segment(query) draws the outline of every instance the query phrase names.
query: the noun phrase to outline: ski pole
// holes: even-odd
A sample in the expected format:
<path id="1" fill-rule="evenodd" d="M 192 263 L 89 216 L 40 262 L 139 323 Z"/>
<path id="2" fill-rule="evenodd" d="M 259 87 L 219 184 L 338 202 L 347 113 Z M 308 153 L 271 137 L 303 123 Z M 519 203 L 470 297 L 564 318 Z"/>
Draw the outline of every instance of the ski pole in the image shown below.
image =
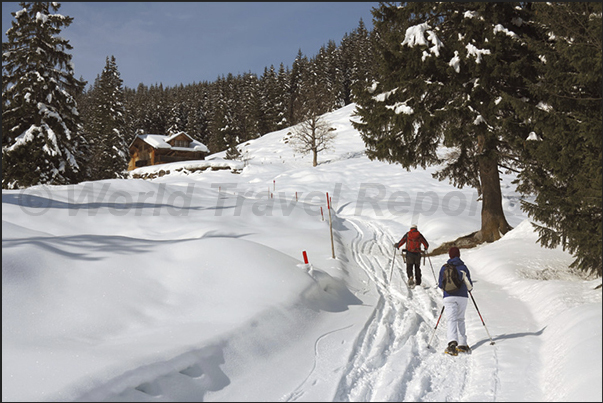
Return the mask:
<path id="1" fill-rule="evenodd" d="M 430 263 L 432 274 L 433 274 L 436 287 L 437 288 L 439 284 L 439 283 L 435 275 L 435 274 L 431 260 L 428 254 L 427 257 Z"/>
<path id="2" fill-rule="evenodd" d="M 443 306 L 440 314 L 437 321 L 435 326 L 434 329 L 433 333 L 428 343 L 427 347 L 429 350 L 431 342 L 434 336 L 441 317 L 443 313 L 445 307 Z"/>
<path id="3" fill-rule="evenodd" d="M 393 275 L 393 271 L 395 260 L 396 249 L 394 246 L 394 253 L 392 259 L 392 265 L 390 271 L 389 281 L 390 283 Z"/>
<path id="4" fill-rule="evenodd" d="M 495 343 L 492 339 L 483 319 L 481 314 L 478 308 L 474 298 L 471 292 L 472 291 L 469 291 L 469 295 L 470 295 L 476 309 L 484 327 L 491 341 L 490 345 L 494 345 Z"/>

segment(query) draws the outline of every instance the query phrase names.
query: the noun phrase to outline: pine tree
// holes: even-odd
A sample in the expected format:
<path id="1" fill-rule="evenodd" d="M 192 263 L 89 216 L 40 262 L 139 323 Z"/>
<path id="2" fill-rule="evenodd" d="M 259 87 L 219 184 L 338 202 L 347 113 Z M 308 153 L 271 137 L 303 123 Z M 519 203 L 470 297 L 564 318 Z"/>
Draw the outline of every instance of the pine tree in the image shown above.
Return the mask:
<path id="1" fill-rule="evenodd" d="M 535 222 L 541 245 L 552 248 L 561 245 L 576 257 L 572 265 L 586 272 L 602 273 L 602 136 L 602 24 L 602 3 L 571 2 L 567 3 L 535 3 L 536 24 L 540 29 L 540 35 L 528 45 L 540 55 L 537 78 L 530 83 L 532 102 L 518 101 L 514 105 L 534 131 L 531 140 L 525 142 L 527 156 L 520 177 L 521 184 L 518 188 L 525 193 L 536 195 L 533 202 L 524 201 L 523 208 Z"/>
<path id="2" fill-rule="evenodd" d="M 11 13 L 15 19 L 6 33 L 8 41 L 2 43 L 3 74 L 2 79 L 2 150 L 3 188 L 18 188 L 41 184 L 65 184 L 77 182 L 82 176 L 82 148 L 86 142 L 80 134 L 81 124 L 75 99 L 84 89 L 85 82 L 75 79 L 70 55 L 66 51 L 73 48 L 68 41 L 58 35 L 62 28 L 70 25 L 73 18 L 50 12 L 58 12 L 61 4 L 44 2 L 28 3 L 21 2 L 21 10 Z"/>
<path id="3" fill-rule="evenodd" d="M 86 144 L 81 151 L 86 163 L 82 165 L 81 180 L 93 180 L 95 173 L 90 161 L 92 157 L 92 149 L 95 143 L 95 136 L 89 130 L 93 126 L 89 123 L 95 119 L 96 104 L 94 95 L 94 91 L 101 76 L 97 76 L 93 85 L 75 97 L 78 107 L 78 111 L 82 122 L 81 129 L 81 136 L 86 139 Z M 84 81 L 81 77 L 80 81 Z"/>
<path id="4" fill-rule="evenodd" d="M 531 35 L 529 7 L 523 3 L 444 3 L 406 3 L 401 7 L 385 4 L 373 10 L 375 29 L 378 35 L 377 48 L 381 80 L 360 92 L 358 113 L 363 122 L 354 125 L 361 133 L 370 158 L 400 163 L 405 168 L 438 164 L 444 165 L 434 176 L 440 180 L 448 178 L 459 188 L 468 185 L 476 188 L 482 199 L 482 225 L 472 238 L 477 242 L 492 242 L 511 229 L 503 213 L 499 168 L 510 165 L 517 158 L 515 149 L 520 139 L 527 137 L 527 128 L 510 106 L 509 99 L 518 99 L 527 96 L 523 77 L 535 75 L 533 64 L 536 57 L 525 45 L 523 37 Z M 442 159 L 437 153 L 442 144 L 452 151 Z"/>
<path id="5" fill-rule="evenodd" d="M 184 130 L 196 139 L 207 145 L 209 141 L 209 113 L 210 109 L 209 90 L 209 85 L 206 83 L 201 83 L 199 84 L 190 86 L 190 91 L 191 93 L 187 102 L 187 105 L 189 109 L 186 130 Z"/>
<path id="6" fill-rule="evenodd" d="M 341 94 L 340 96 L 345 106 L 352 102 L 352 87 L 354 59 L 354 50 L 352 36 L 346 33 L 342 39 L 340 48 L 341 56 L 340 60 L 341 74 Z"/>
<path id="7" fill-rule="evenodd" d="M 325 65 L 325 61 L 323 57 L 318 57 L 310 59 L 307 68 L 303 71 L 296 101 L 296 109 L 298 118 L 302 120 L 306 120 L 310 114 L 319 115 L 327 111 L 330 97 L 330 93 L 324 90 L 324 86 L 328 86 L 326 76 L 324 73 Z"/>
<path id="8" fill-rule="evenodd" d="M 342 52 L 349 53 L 347 64 L 349 80 L 350 102 L 355 99 L 355 93 L 371 85 L 375 80 L 380 81 L 377 76 L 378 70 L 375 66 L 375 60 L 377 60 L 376 50 L 376 40 L 374 31 L 370 32 L 367 29 L 362 19 L 360 19 L 358 27 L 351 33 L 348 45 L 349 50 L 342 49 Z M 344 45 L 342 41 L 342 48 Z"/>
<path id="9" fill-rule="evenodd" d="M 210 134 L 208 147 L 215 152 L 226 150 L 229 145 L 237 141 L 233 138 L 237 136 L 235 124 L 233 101 L 231 95 L 233 88 L 233 76 L 229 73 L 227 77 L 221 76 L 213 85 L 211 98 L 212 110 L 211 114 L 212 116 L 209 128 Z"/>
<path id="10" fill-rule="evenodd" d="M 340 96 L 342 87 L 342 78 L 340 64 L 340 52 L 334 41 L 330 40 L 325 48 L 323 45 L 316 56 L 311 60 L 310 65 L 311 75 L 307 77 L 307 80 L 312 78 L 311 85 L 316 85 L 321 101 L 321 106 L 320 113 L 326 113 L 343 106 L 343 102 Z"/>
<path id="11" fill-rule="evenodd" d="M 307 73 L 309 66 L 309 62 L 306 56 L 302 52 L 300 48 L 296 57 L 293 63 L 291 72 L 289 76 L 289 115 L 288 119 L 291 124 L 295 124 L 303 120 L 303 113 L 302 109 L 304 106 L 304 100 L 299 96 L 304 90 L 304 77 Z"/>
<path id="12" fill-rule="evenodd" d="M 276 113 L 276 125 L 275 129 L 278 130 L 290 126 L 289 120 L 290 92 L 290 73 L 288 69 L 285 69 L 284 63 L 281 63 L 277 77 L 277 89 L 275 95 L 276 98 L 275 103 Z"/>
<path id="13" fill-rule="evenodd" d="M 169 114 L 169 108 L 167 102 L 167 97 L 162 82 L 157 85 L 150 85 L 148 94 L 149 98 L 148 107 L 146 108 L 145 121 L 145 128 L 147 133 L 161 134 L 164 135 L 168 132 L 167 118 Z"/>
<path id="14" fill-rule="evenodd" d="M 102 179 L 120 177 L 122 172 L 127 168 L 128 155 L 125 132 L 126 128 L 123 83 L 117 67 L 115 57 L 106 57 L 106 64 L 92 91 L 94 109 L 90 118 L 88 131 L 93 139 L 91 162 L 93 175 L 92 179 Z"/>
<path id="15" fill-rule="evenodd" d="M 181 83 L 179 86 L 170 89 L 166 89 L 168 102 L 167 108 L 169 112 L 166 123 L 167 127 L 167 131 L 166 134 L 170 135 L 184 131 L 186 131 L 187 121 L 188 119 L 185 96 L 185 91 L 184 87 Z"/>
<path id="16" fill-rule="evenodd" d="M 308 61 L 303 61 L 298 64 L 299 70 L 299 75 L 297 89 L 295 99 L 293 104 L 295 116 L 297 122 L 303 122 L 310 119 L 315 120 L 317 116 L 321 115 L 332 110 L 334 99 L 333 93 L 330 89 L 333 87 L 327 74 L 326 73 L 328 65 L 326 54 L 324 53 Z"/>
<path id="17" fill-rule="evenodd" d="M 241 153 L 238 148 L 235 139 L 233 138 L 231 143 L 226 151 L 225 158 L 229 160 L 239 160 L 242 158 Z"/>
<path id="18" fill-rule="evenodd" d="M 148 87 L 141 83 L 134 89 L 130 89 L 126 87 L 124 91 L 125 106 L 127 111 L 126 116 L 126 132 L 128 136 L 125 143 L 129 144 L 134 140 L 135 136 L 140 134 L 149 133 L 148 131 L 144 130 L 144 117 L 146 105 L 146 100 L 148 97 Z"/>
<path id="19" fill-rule="evenodd" d="M 260 123 L 261 109 L 260 82 L 255 74 L 249 73 L 237 79 L 239 84 L 237 92 L 234 96 L 240 105 L 236 109 L 238 112 L 236 116 L 240 130 L 239 142 L 243 142 L 252 139 L 258 138 L 261 134 Z"/>
<path id="20" fill-rule="evenodd" d="M 276 126 L 278 122 L 278 112 L 276 104 L 277 100 L 276 96 L 277 90 L 277 77 L 274 66 L 270 66 L 270 70 L 266 67 L 260 81 L 260 110 L 261 112 L 259 129 L 263 135 L 276 130 Z"/>

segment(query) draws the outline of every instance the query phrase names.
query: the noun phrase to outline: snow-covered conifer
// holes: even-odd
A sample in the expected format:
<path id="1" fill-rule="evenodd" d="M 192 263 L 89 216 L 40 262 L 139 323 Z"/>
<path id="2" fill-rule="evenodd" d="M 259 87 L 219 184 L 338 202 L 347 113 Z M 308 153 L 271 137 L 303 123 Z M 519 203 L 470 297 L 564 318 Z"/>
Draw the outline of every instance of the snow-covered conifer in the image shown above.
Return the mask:
<path id="1" fill-rule="evenodd" d="M 535 102 L 516 101 L 513 105 L 534 132 L 525 141 L 526 154 L 522 166 L 520 191 L 535 195 L 535 201 L 523 201 L 523 208 L 536 223 L 540 244 L 552 248 L 561 245 L 576 256 L 573 266 L 585 271 L 595 271 L 600 277 L 602 270 L 602 151 L 602 62 L 603 58 L 602 5 L 597 2 L 566 2 L 562 3 L 535 3 L 536 14 L 535 23 L 541 34 L 529 42 L 529 47 L 539 54 L 539 61 L 536 65 L 538 74 L 529 84 L 531 95 Z"/>
<path id="2" fill-rule="evenodd" d="M 64 184 L 76 182 L 81 175 L 82 154 L 80 149 L 85 140 L 80 136 L 81 124 L 75 97 L 82 91 L 85 83 L 74 78 L 74 68 L 71 61 L 72 57 L 67 51 L 73 48 L 68 41 L 60 36 L 61 29 L 70 25 L 73 19 L 56 13 L 60 7 L 59 3 L 40 2 L 30 3 L 21 2 L 21 10 L 12 13 L 15 19 L 6 33 L 7 41 L 2 44 L 2 62 L 3 66 L 2 85 L 2 150 L 3 188 L 20 188 L 40 184 Z"/>
<path id="3" fill-rule="evenodd" d="M 536 56 L 526 45 L 522 37 L 531 35 L 529 4 L 520 3 L 426 3 L 410 2 L 400 6 L 384 4 L 373 11 L 380 81 L 364 84 L 364 90 L 358 93 L 358 114 L 362 121 L 354 126 L 361 132 L 371 158 L 399 163 L 406 168 L 444 163 L 435 176 L 440 179 L 448 178 L 459 187 L 467 185 L 477 188 L 482 200 L 482 227 L 474 236 L 476 242 L 495 241 L 510 229 L 502 209 L 499 168 L 511 167 L 517 156 L 516 146 L 528 135 L 527 128 L 511 107 L 509 99 L 527 99 L 529 95 L 524 84 L 526 78 L 535 74 L 533 67 Z M 451 152 L 446 156 L 437 155 L 442 142 Z"/>
<path id="4" fill-rule="evenodd" d="M 118 70 L 115 57 L 106 57 L 106 64 L 91 93 L 93 100 L 94 107 L 91 112 L 90 127 L 87 128 L 92 143 L 90 160 L 91 170 L 94 174 L 93 179 L 117 178 L 127 168 L 128 152 L 125 137 L 125 113 L 123 83 Z"/>

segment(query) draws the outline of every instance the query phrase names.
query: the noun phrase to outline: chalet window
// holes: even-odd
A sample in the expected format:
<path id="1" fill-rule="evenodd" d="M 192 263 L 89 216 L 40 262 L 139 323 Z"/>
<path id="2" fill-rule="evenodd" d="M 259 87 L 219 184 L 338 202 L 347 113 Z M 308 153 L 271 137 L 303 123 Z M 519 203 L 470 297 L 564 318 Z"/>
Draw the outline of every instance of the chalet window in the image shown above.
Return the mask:
<path id="1" fill-rule="evenodd" d="M 175 140 L 174 142 L 174 146 L 177 147 L 183 147 L 188 148 L 189 146 L 189 142 L 185 140 Z"/>

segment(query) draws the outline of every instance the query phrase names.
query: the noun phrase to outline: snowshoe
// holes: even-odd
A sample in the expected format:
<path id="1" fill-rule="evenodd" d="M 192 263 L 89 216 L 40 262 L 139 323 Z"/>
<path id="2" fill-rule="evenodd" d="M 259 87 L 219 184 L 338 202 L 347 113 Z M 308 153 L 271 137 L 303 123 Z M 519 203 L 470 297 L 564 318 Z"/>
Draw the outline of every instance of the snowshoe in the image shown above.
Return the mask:
<path id="1" fill-rule="evenodd" d="M 444 351 L 444 353 L 454 356 L 456 356 L 458 355 L 457 348 L 457 342 L 453 341 L 451 341 L 448 345 L 448 346 Z"/>
<path id="2" fill-rule="evenodd" d="M 456 347 L 457 352 L 461 353 L 465 353 L 470 354 L 471 352 L 471 350 L 469 346 L 465 345 L 461 345 Z"/>

